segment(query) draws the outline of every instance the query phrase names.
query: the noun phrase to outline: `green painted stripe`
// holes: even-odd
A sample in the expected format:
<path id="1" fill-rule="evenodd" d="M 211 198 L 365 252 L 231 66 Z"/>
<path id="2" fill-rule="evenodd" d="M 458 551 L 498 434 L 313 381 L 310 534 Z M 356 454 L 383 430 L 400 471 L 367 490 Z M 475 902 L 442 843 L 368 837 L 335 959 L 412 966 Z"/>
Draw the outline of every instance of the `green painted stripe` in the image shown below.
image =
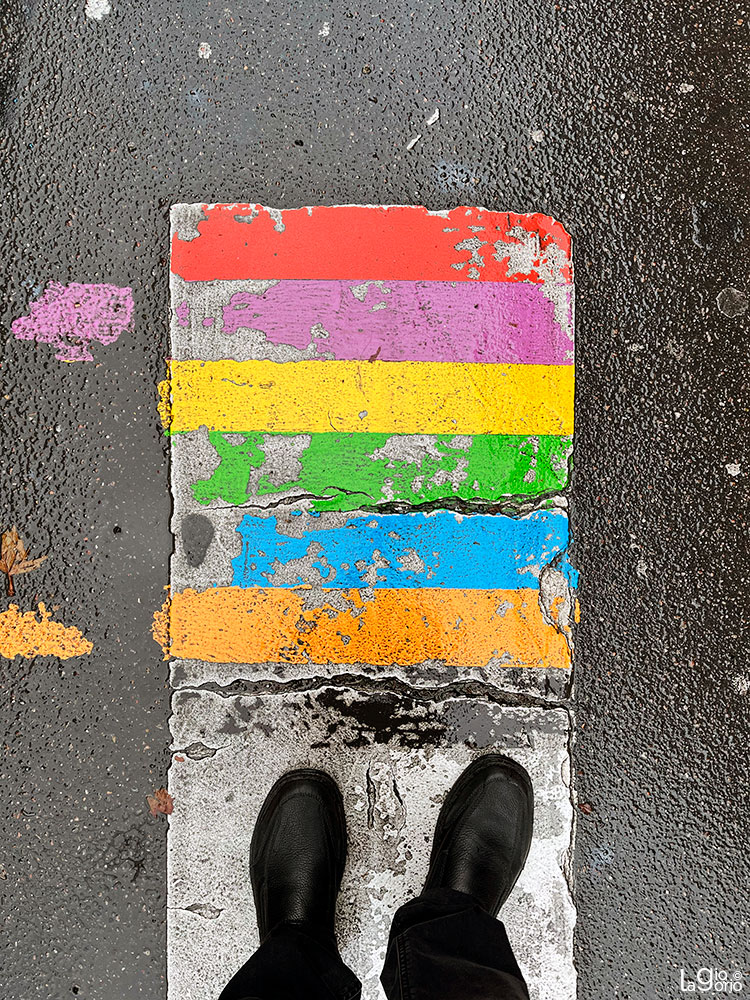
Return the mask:
<path id="1" fill-rule="evenodd" d="M 259 432 L 237 434 L 214 431 L 207 434 L 221 461 L 210 478 L 191 483 L 194 498 L 204 505 L 216 500 L 237 506 L 254 499 L 295 490 L 313 497 L 312 509 L 345 511 L 396 500 L 414 504 L 449 499 L 496 501 L 511 495 L 535 496 L 562 489 L 567 483 L 572 441 L 570 436 L 540 436 L 494 435 L 481 436 L 357 434 L 276 435 Z"/>

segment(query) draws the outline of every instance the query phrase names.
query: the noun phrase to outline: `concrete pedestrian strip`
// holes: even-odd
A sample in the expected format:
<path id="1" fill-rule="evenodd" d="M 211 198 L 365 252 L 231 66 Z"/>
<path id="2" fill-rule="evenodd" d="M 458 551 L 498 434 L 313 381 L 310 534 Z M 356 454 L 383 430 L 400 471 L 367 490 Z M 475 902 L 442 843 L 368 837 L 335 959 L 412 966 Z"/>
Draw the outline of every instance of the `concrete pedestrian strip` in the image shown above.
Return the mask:
<path id="1" fill-rule="evenodd" d="M 528 768 L 535 787 L 535 837 L 526 868 L 501 915 L 534 1000 L 571 1000 L 576 995 L 570 874 L 574 824 L 570 778 L 570 637 L 575 614 L 575 573 L 567 563 L 567 486 L 572 427 L 572 291 L 569 238 L 558 224 L 542 216 L 513 216 L 471 208 L 433 214 L 417 208 L 268 210 L 257 206 L 193 206 L 173 208 L 171 363 L 162 412 L 171 438 L 174 548 L 170 596 L 156 630 L 171 661 L 173 756 L 168 785 L 175 802 L 168 835 L 168 1000 L 213 1000 L 258 943 L 247 864 L 253 825 L 268 789 L 286 769 L 323 766 L 343 787 L 351 845 L 338 912 L 338 936 L 344 958 L 363 981 L 364 1000 L 383 1000 L 378 980 L 392 915 L 423 884 L 439 805 L 455 779 L 478 753 L 503 750 Z"/>
<path id="2" fill-rule="evenodd" d="M 535 835 L 527 865 L 501 914 L 533 1000 L 574 1000 L 575 974 L 572 958 L 575 911 L 568 882 L 573 821 L 570 787 L 568 713 L 563 709 L 510 708 L 467 697 L 427 703 L 391 693 L 368 694 L 340 687 L 303 692 L 229 694 L 183 687 L 174 692 L 172 726 L 174 755 L 168 783 L 176 805 L 170 820 L 168 848 L 168 979 L 170 1000 L 215 1000 L 226 982 L 258 945 L 249 874 L 249 849 L 254 820 L 273 781 L 287 769 L 302 766 L 323 767 L 338 780 L 344 795 L 350 843 L 348 862 L 339 901 L 337 932 L 343 958 L 363 981 L 363 1000 L 382 1000 L 379 979 L 392 917 L 398 906 L 419 892 L 425 877 L 434 827 L 443 797 L 461 772 L 476 755 L 493 749 L 505 752 L 527 767 L 535 788 Z"/>

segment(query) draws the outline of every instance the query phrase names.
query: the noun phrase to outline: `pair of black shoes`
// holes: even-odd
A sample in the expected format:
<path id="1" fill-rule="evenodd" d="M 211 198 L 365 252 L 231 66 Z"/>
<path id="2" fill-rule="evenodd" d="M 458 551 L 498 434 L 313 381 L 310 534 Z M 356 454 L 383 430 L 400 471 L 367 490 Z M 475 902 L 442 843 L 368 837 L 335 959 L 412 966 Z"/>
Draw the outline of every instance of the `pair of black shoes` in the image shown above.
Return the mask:
<path id="1" fill-rule="evenodd" d="M 336 903 L 347 855 L 347 834 L 342 795 L 335 781 L 323 771 L 303 768 L 283 775 L 272 788 L 260 812 L 253 835 L 251 850 L 251 877 L 261 941 L 280 924 L 313 924 L 321 931 L 334 931 Z M 524 865 L 530 847 L 533 822 L 533 791 L 529 776 L 519 764 L 497 753 L 477 758 L 458 779 L 445 800 L 437 821 L 425 890 L 445 888 L 468 894 L 485 910 L 494 917 L 508 897 Z"/>

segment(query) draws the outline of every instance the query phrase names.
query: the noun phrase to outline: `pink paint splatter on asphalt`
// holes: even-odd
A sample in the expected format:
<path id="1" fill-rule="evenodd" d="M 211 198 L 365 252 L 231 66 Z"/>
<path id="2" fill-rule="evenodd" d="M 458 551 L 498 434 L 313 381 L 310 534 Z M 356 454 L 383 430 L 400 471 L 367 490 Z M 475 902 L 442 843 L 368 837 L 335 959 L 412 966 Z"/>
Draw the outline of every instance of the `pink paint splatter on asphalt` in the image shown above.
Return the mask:
<path id="1" fill-rule="evenodd" d="M 123 288 L 108 284 L 91 284 L 73 283 L 66 285 L 51 281 L 40 298 L 31 303 L 29 315 L 13 320 L 12 331 L 16 339 L 36 341 L 53 345 L 56 350 L 56 358 L 63 361 L 89 361 L 94 359 L 89 347 L 93 340 L 107 345 L 117 340 L 120 335 L 131 327 L 134 307 L 131 287 Z"/>

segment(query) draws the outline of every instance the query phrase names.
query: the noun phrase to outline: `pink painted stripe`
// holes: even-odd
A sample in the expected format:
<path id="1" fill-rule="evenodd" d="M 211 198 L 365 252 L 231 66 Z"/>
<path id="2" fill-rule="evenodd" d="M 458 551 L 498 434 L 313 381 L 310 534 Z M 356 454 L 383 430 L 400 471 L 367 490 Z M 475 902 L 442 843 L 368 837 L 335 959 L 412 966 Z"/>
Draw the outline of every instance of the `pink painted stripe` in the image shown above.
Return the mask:
<path id="1" fill-rule="evenodd" d="M 320 357 L 342 360 L 431 361 L 565 365 L 573 363 L 572 340 L 556 320 L 554 303 L 545 295 L 546 286 L 528 283 L 490 282 L 465 283 L 418 281 L 331 281 L 283 279 L 260 295 L 237 291 L 223 310 L 223 332 L 234 337 L 242 327 L 262 331 L 270 342 L 304 350 L 312 342 Z M 570 285 L 554 287 L 566 315 L 570 317 Z"/>

